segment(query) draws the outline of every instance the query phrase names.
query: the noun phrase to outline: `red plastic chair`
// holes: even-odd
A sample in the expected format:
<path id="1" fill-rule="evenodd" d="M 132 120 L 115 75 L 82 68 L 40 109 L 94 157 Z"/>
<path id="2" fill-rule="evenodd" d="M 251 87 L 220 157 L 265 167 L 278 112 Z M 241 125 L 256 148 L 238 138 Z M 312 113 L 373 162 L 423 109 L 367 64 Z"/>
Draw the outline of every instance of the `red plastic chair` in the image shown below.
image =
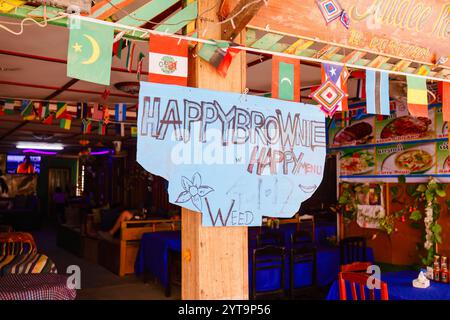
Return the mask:
<path id="1" fill-rule="evenodd" d="M 353 300 L 366 300 L 366 288 L 369 292 L 370 300 L 375 300 L 375 289 L 370 289 L 366 287 L 367 281 L 370 276 L 367 274 L 355 272 L 339 272 L 339 288 L 340 300 L 347 300 L 347 293 L 346 282 L 350 284 L 350 287 Z M 386 282 L 380 281 L 380 300 L 388 300 L 388 287 Z M 358 297 L 356 286 L 360 287 L 359 288 L 359 295 Z"/>
<path id="2" fill-rule="evenodd" d="M 349 264 L 343 265 L 341 265 L 341 272 L 359 272 L 357 271 L 363 272 L 367 272 L 368 267 L 372 265 L 372 263 L 368 262 L 354 262 Z"/>

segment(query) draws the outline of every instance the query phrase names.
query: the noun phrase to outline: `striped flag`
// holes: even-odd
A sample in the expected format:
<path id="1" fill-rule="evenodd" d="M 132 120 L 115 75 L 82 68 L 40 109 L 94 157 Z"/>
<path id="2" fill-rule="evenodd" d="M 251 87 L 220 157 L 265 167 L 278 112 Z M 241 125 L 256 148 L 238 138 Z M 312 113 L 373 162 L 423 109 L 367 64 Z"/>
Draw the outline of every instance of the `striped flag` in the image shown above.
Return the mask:
<path id="1" fill-rule="evenodd" d="M 124 103 L 117 103 L 119 104 L 115 104 L 115 121 L 119 122 L 127 120 L 126 119 L 126 104 Z"/>
<path id="2" fill-rule="evenodd" d="M 106 133 L 106 124 L 103 123 L 103 121 L 100 121 L 98 125 L 98 134 L 104 136 Z"/>
<path id="3" fill-rule="evenodd" d="M 70 130 L 71 126 L 72 118 L 70 115 L 66 115 L 65 117 L 60 120 L 60 128 L 67 130 Z"/>
<path id="4" fill-rule="evenodd" d="M 80 119 L 84 119 L 88 117 L 88 107 L 87 103 L 83 103 L 85 102 L 81 103 L 77 103 L 77 118 Z"/>
<path id="5" fill-rule="evenodd" d="M 141 52 L 140 51 L 138 58 L 137 74 L 137 78 L 139 82 L 140 81 L 140 77 L 142 72 L 143 61 L 145 57 L 145 55 Z"/>
<path id="6" fill-rule="evenodd" d="M 35 110 L 33 104 L 31 100 L 23 100 L 22 103 L 21 114 L 24 120 L 31 120 L 35 119 L 36 113 L 35 115 Z"/>
<path id="7" fill-rule="evenodd" d="M 337 65 L 322 63 L 322 84 L 328 80 L 332 81 L 338 88 L 342 90 L 345 94 L 344 98 L 338 104 L 337 111 L 348 110 L 348 105 L 347 94 L 348 92 L 346 83 L 349 76 L 350 75 L 346 67 Z"/>
<path id="8" fill-rule="evenodd" d="M 450 121 L 450 82 L 442 82 L 442 102 L 443 120 L 446 121 Z"/>
<path id="9" fill-rule="evenodd" d="M 412 116 L 417 117 L 424 117 L 428 118 L 428 95 L 427 91 L 426 78 L 411 76 L 407 76 L 407 87 L 408 85 L 407 94 L 407 102 L 408 110 Z"/>
<path id="10" fill-rule="evenodd" d="M 97 120 L 102 120 L 103 118 L 103 113 L 102 106 L 97 103 L 95 103 L 93 107 L 92 118 L 92 119 Z"/>
<path id="11" fill-rule="evenodd" d="M 9 115 L 13 114 L 14 112 L 14 107 L 15 103 L 14 100 L 6 99 L 8 100 L 5 100 L 3 111 L 4 111 L 4 114 Z"/>
<path id="12" fill-rule="evenodd" d="M 184 86 L 187 86 L 188 62 L 188 42 L 183 40 L 180 41 L 175 38 L 150 34 L 149 39 L 149 72 L 148 81 L 157 83 L 172 84 Z"/>
<path id="13" fill-rule="evenodd" d="M 88 134 L 90 133 L 92 128 L 92 124 L 91 120 L 86 119 L 82 119 L 82 133 L 84 134 Z"/>
<path id="14" fill-rule="evenodd" d="M 387 72 L 383 72 L 368 70 L 366 70 L 366 110 L 368 114 L 390 115 L 389 88 L 389 75 Z"/>
<path id="15" fill-rule="evenodd" d="M 59 102 L 58 104 L 57 102 L 57 109 L 55 115 L 56 119 L 61 119 L 65 118 L 67 111 L 67 104 L 63 102 Z"/>
<path id="16" fill-rule="evenodd" d="M 300 62 L 298 59 L 286 58 L 277 56 L 273 56 L 272 61 L 272 96 L 273 98 L 300 102 Z"/>
<path id="17" fill-rule="evenodd" d="M 128 72 L 131 72 L 132 70 L 133 60 L 134 52 L 136 45 L 134 42 L 132 44 L 128 46 L 127 56 L 126 61 L 126 65 Z"/>
<path id="18" fill-rule="evenodd" d="M 126 136 L 125 135 L 125 125 L 124 123 L 120 123 L 115 125 L 115 131 L 116 135 L 120 135 L 122 137 Z"/>
<path id="19" fill-rule="evenodd" d="M 50 110 L 49 103 L 47 102 L 39 102 L 38 109 L 38 118 L 42 120 L 46 118 L 50 114 Z"/>

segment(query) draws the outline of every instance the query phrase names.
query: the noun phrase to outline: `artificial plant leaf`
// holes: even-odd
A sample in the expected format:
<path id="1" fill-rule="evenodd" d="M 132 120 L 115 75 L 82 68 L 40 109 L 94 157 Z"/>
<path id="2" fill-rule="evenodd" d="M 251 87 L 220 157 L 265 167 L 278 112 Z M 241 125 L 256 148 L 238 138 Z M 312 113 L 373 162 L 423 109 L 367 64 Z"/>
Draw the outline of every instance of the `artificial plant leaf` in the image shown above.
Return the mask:
<path id="1" fill-rule="evenodd" d="M 436 190 L 436 194 L 440 197 L 444 197 L 446 196 L 446 192 L 444 190 L 437 188 Z"/>
<path id="2" fill-rule="evenodd" d="M 427 187 L 426 189 L 426 185 L 422 184 L 419 184 L 416 190 L 416 191 L 421 192 L 422 192 L 426 191 Z"/>
<path id="3" fill-rule="evenodd" d="M 400 175 L 399 177 L 398 175 L 398 182 L 401 183 L 405 183 L 406 181 L 406 177 L 404 175 Z"/>
<path id="4" fill-rule="evenodd" d="M 416 210 L 411 213 L 410 218 L 411 220 L 416 221 L 420 220 L 422 217 L 422 215 L 419 210 Z"/>

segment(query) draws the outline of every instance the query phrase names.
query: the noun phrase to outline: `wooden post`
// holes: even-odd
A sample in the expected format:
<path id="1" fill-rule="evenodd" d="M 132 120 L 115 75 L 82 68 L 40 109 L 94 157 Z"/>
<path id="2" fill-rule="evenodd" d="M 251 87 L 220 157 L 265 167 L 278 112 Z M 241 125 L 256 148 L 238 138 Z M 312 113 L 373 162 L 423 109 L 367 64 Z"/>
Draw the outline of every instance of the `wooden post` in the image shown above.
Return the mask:
<path id="1" fill-rule="evenodd" d="M 183 209 L 182 214 L 182 299 L 248 299 L 248 246 L 247 227 L 202 227 L 200 213 Z M 245 52 L 236 55 L 231 65 L 226 78 L 219 76 L 212 66 L 197 56 L 190 55 L 189 70 L 189 86 L 231 92 L 244 92 L 246 81 L 246 61 Z M 221 39 L 221 25 L 198 20 L 197 29 L 199 37 L 206 38 Z M 198 12 L 203 13 L 208 9 L 216 6 L 217 0 L 198 0 Z M 205 12 L 204 17 L 218 22 L 217 9 Z M 244 36 L 242 33 L 236 38 L 236 42 L 243 43 Z M 194 51 L 198 53 L 198 47 Z"/>

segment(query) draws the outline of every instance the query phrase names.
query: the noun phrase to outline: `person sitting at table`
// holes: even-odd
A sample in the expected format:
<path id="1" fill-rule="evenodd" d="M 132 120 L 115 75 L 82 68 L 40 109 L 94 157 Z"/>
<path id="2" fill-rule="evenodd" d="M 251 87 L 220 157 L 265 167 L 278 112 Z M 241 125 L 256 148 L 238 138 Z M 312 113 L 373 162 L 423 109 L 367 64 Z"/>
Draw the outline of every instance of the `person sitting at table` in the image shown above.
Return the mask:
<path id="1" fill-rule="evenodd" d="M 98 232 L 99 236 L 107 240 L 111 240 L 120 236 L 120 230 L 122 222 L 131 220 L 134 218 L 134 214 L 118 205 L 115 205 L 103 215 L 101 220 L 100 229 Z"/>

